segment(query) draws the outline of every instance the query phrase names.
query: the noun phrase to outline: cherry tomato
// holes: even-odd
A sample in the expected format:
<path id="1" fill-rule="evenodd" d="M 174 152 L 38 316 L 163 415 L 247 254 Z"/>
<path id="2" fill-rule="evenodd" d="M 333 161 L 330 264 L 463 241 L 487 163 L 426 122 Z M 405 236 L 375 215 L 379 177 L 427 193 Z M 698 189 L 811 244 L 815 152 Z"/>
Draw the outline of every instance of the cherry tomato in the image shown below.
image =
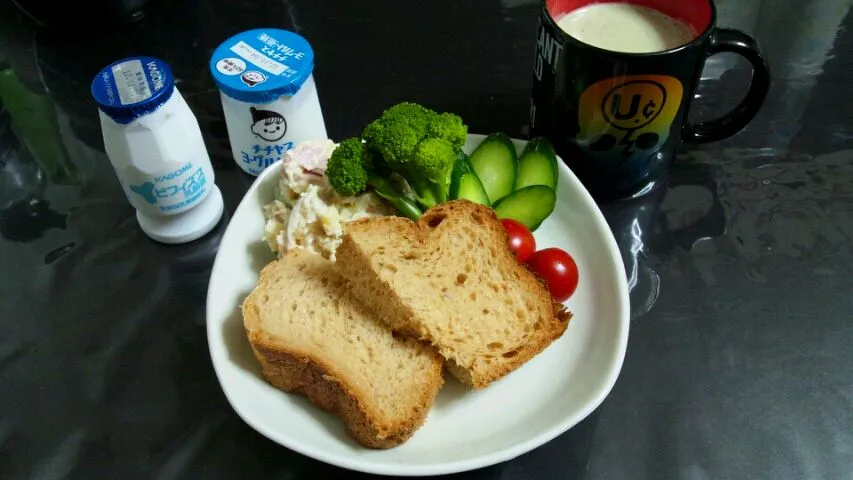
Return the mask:
<path id="1" fill-rule="evenodd" d="M 511 248 L 519 261 L 524 262 L 534 253 L 536 246 L 534 236 L 526 226 L 519 222 L 511 219 L 502 219 L 503 226 L 506 231 L 509 238 L 509 243 Z"/>
<path id="2" fill-rule="evenodd" d="M 526 263 L 531 270 L 544 280 L 555 300 L 561 303 L 568 299 L 576 290 L 579 280 L 579 272 L 575 261 L 568 253 L 558 248 L 546 248 L 536 252 L 528 258 Z"/>

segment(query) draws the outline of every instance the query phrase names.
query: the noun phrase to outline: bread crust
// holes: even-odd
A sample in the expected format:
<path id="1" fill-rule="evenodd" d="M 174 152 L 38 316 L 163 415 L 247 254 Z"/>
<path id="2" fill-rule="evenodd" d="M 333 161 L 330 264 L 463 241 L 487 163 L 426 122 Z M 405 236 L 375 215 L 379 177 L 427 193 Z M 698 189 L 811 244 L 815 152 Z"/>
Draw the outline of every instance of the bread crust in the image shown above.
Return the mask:
<path id="1" fill-rule="evenodd" d="M 261 366 L 264 379 L 274 386 L 286 392 L 304 395 L 314 404 L 339 418 L 343 423 L 349 435 L 363 446 L 374 449 L 388 449 L 404 443 L 423 425 L 431 407 L 433 398 L 425 398 L 421 404 L 417 405 L 414 413 L 402 422 L 391 425 L 381 425 L 361 398 L 360 394 L 352 388 L 328 366 L 319 359 L 286 350 L 279 345 L 270 344 L 259 338 L 257 334 L 250 334 L 250 340 L 254 352 Z M 425 390 L 438 392 L 443 382 L 439 364 L 436 374 L 431 377 L 430 386 Z"/>
<path id="2" fill-rule="evenodd" d="M 441 339 L 432 337 L 414 310 L 396 295 L 393 286 L 376 275 L 369 275 L 367 279 L 360 278 L 359 272 L 363 269 L 371 270 L 371 252 L 363 251 L 357 242 L 353 240 L 353 235 L 365 235 L 379 231 L 384 235 L 402 237 L 412 244 L 412 250 L 428 248 L 433 229 L 445 219 L 468 217 L 479 228 L 487 229 L 489 234 L 504 240 L 495 249 L 498 259 L 518 274 L 519 279 L 536 297 L 532 300 L 541 305 L 549 305 L 553 315 L 531 336 L 529 341 L 512 351 L 512 356 L 503 355 L 501 361 L 467 367 L 458 364 L 445 354 L 446 367 L 461 382 L 477 389 L 485 387 L 515 370 L 541 352 L 564 333 L 573 315 L 565 306 L 554 301 L 544 282 L 516 259 L 509 246 L 506 232 L 492 209 L 466 200 L 455 200 L 430 209 L 416 222 L 400 217 L 368 218 L 346 223 L 343 241 L 337 252 L 339 270 L 351 282 L 353 291 L 365 304 L 370 305 L 391 328 L 399 333 L 430 342 L 443 352 Z M 374 297 L 369 292 L 381 292 Z"/>
<path id="3" fill-rule="evenodd" d="M 394 447 L 408 440 L 425 422 L 435 397 L 443 384 L 443 367 L 437 352 L 429 352 L 436 357 L 433 371 L 424 378 L 425 384 L 420 391 L 421 399 L 416 405 L 412 405 L 410 414 L 392 423 L 384 423 L 365 398 L 366 393 L 350 382 L 328 361 L 305 352 L 256 328 L 261 324 L 259 309 L 255 303 L 256 296 L 260 295 L 265 281 L 271 275 L 272 263 L 262 270 L 257 287 L 247 296 L 242 305 L 244 327 L 249 342 L 262 370 L 262 376 L 268 383 L 285 392 L 304 395 L 315 405 L 339 418 L 343 423 L 349 435 L 363 446 L 374 449 L 385 449 Z"/>

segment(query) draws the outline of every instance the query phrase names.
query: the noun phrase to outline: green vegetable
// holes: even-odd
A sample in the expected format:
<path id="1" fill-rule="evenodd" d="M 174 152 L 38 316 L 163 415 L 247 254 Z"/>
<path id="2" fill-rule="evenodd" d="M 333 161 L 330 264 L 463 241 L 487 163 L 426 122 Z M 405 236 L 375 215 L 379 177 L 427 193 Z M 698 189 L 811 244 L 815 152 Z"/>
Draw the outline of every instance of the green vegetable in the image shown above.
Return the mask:
<path id="1" fill-rule="evenodd" d="M 398 165 L 388 165 L 391 169 L 401 174 L 408 182 L 417 196 L 418 200 L 426 209 L 447 201 L 451 174 L 456 156 L 456 147 L 446 140 L 439 138 L 426 138 L 419 143 L 412 154 L 409 162 Z"/>
<path id="2" fill-rule="evenodd" d="M 493 133 L 485 138 L 481 144 L 471 153 L 470 161 L 488 196 L 493 204 L 512 192 L 517 174 L 518 166 L 515 147 L 510 139 L 504 133 Z"/>
<path id="3" fill-rule="evenodd" d="M 403 102 L 387 108 L 381 116 L 364 127 L 361 138 L 347 139 L 339 145 L 330 159 L 326 174 L 335 190 L 341 195 L 352 196 L 362 191 L 369 185 L 378 191 L 377 184 L 379 179 L 388 180 L 393 173 L 403 178 L 414 193 L 413 197 L 419 206 L 401 194 L 392 182 L 384 182 L 384 192 L 389 198 L 394 198 L 401 213 L 414 218 L 414 205 L 419 211 L 447 201 L 449 197 L 450 180 L 457 154 L 467 139 L 467 128 L 459 116 L 448 113 L 438 113 L 415 103 Z"/>
<path id="4" fill-rule="evenodd" d="M 369 123 L 363 130 L 361 136 L 343 140 L 333 152 L 328 162 L 326 175 L 333 188 L 342 196 L 354 196 L 371 189 L 392 205 L 403 215 L 415 220 L 421 217 L 424 210 L 452 199 L 463 199 L 493 207 L 499 218 L 512 218 L 534 231 L 555 209 L 558 167 L 553 147 L 545 138 L 537 138 L 530 141 L 519 159 L 513 142 L 504 133 L 494 133 L 485 138 L 468 158 L 461 150 L 467 139 L 467 127 L 456 114 L 436 112 L 416 103 L 402 102 L 387 108 L 380 117 Z"/>
<path id="5" fill-rule="evenodd" d="M 417 220 L 423 215 L 421 209 L 412 201 L 404 195 L 386 179 L 375 174 L 370 173 L 368 182 L 379 196 L 387 201 L 398 210 L 398 212 L 413 220 Z"/>
<path id="6" fill-rule="evenodd" d="M 458 116 L 448 113 L 439 114 L 418 104 L 407 102 L 402 102 L 386 109 L 380 117 L 367 125 L 363 132 L 362 136 L 369 150 L 376 152 L 387 169 L 400 175 L 408 182 L 415 194 L 418 202 L 426 209 L 447 200 L 450 178 L 457 151 L 464 144 L 467 137 L 467 128 Z"/>
<path id="7" fill-rule="evenodd" d="M 365 190 L 368 180 L 368 171 L 372 169 L 373 162 L 369 153 L 359 138 L 349 138 L 342 141 L 335 149 L 327 162 L 326 175 L 330 183 L 337 193 L 346 197 L 355 196 Z"/>
<path id="8" fill-rule="evenodd" d="M 331 185 L 342 196 L 354 196 L 360 194 L 369 186 L 373 187 L 376 193 L 390 203 L 401 213 L 414 220 L 418 219 L 422 214 L 421 209 L 405 196 L 380 173 L 376 171 L 375 163 L 371 154 L 359 138 L 352 137 L 344 140 L 337 146 L 328 160 L 325 174 Z"/>
<path id="9" fill-rule="evenodd" d="M 428 126 L 427 137 L 440 138 L 449 142 L 457 148 L 461 148 L 467 141 L 467 127 L 462 121 L 461 117 L 450 113 L 441 113 L 431 119 Z"/>
<path id="10" fill-rule="evenodd" d="M 488 206 L 490 205 L 490 201 L 482 184 L 474 171 L 469 159 L 463 152 L 459 152 L 455 162 L 454 168 L 451 176 L 450 195 L 450 199 L 465 199 Z"/>
<path id="11" fill-rule="evenodd" d="M 427 127 L 434 113 L 420 105 L 407 102 L 403 102 L 386 109 L 380 117 L 367 125 L 362 133 L 362 138 L 366 143 L 369 149 L 378 153 L 387 163 L 402 163 L 407 161 L 416 147 L 427 135 Z"/>
<path id="12" fill-rule="evenodd" d="M 533 231 L 538 228 L 541 224 L 554 210 L 556 202 L 556 195 L 554 190 L 544 185 L 532 185 L 520 189 L 513 192 L 494 204 L 494 209 L 498 218 L 503 219 L 512 219 L 520 222 Z"/>
<path id="13" fill-rule="evenodd" d="M 518 190 L 525 187 L 533 185 L 544 185 L 556 190 L 558 178 L 558 166 L 555 152 L 551 143 L 545 137 L 537 137 L 529 141 L 518 161 L 518 172 L 515 181 L 514 190 Z"/>

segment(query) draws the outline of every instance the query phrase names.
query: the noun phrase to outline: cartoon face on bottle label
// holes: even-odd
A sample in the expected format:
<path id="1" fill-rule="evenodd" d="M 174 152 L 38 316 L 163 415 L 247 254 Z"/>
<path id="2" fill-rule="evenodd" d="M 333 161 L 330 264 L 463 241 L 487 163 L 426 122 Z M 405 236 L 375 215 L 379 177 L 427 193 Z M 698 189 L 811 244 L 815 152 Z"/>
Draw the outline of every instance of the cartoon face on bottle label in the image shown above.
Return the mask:
<path id="1" fill-rule="evenodd" d="M 251 118 L 252 120 L 251 130 L 254 135 L 268 142 L 275 142 L 283 138 L 287 130 L 287 123 L 284 117 L 275 111 L 258 109 L 254 107 L 250 107 Z"/>
<path id="2" fill-rule="evenodd" d="M 246 72 L 241 75 L 241 81 L 249 87 L 254 87 L 258 84 L 266 82 L 267 78 L 263 73 L 255 70 L 251 70 Z"/>
<path id="3" fill-rule="evenodd" d="M 663 75 L 631 75 L 599 81 L 589 86 L 582 94 L 579 101 L 578 118 L 580 130 L 576 138 L 577 144 L 588 153 L 609 158 L 618 156 L 625 160 L 637 154 L 649 154 L 662 146 L 668 138 L 672 124 L 678 112 L 683 93 L 683 85 L 675 78 Z"/>

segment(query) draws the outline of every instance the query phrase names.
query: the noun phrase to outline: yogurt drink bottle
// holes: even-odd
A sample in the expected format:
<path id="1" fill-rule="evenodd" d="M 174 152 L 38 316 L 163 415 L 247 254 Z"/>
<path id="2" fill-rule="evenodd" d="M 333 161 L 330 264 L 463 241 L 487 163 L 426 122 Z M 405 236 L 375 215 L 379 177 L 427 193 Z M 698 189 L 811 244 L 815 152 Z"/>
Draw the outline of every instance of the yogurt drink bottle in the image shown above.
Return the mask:
<path id="1" fill-rule="evenodd" d="M 302 37 L 286 30 L 263 28 L 240 33 L 228 39 L 217 48 L 210 59 L 210 71 L 219 90 L 233 156 L 238 166 L 250 175 L 258 175 L 268 166 L 283 158 L 285 152 L 301 141 L 327 139 L 327 134 L 313 75 L 314 54 L 310 44 Z"/>
<path id="2" fill-rule="evenodd" d="M 223 216 L 223 202 L 197 120 L 177 88 L 168 65 L 157 58 L 141 56 L 122 59 L 102 69 L 92 81 L 91 92 L 98 105 L 105 150 L 129 202 L 136 210 L 137 220 L 142 230 L 154 240 L 172 244 L 192 241 L 210 232 Z"/>

